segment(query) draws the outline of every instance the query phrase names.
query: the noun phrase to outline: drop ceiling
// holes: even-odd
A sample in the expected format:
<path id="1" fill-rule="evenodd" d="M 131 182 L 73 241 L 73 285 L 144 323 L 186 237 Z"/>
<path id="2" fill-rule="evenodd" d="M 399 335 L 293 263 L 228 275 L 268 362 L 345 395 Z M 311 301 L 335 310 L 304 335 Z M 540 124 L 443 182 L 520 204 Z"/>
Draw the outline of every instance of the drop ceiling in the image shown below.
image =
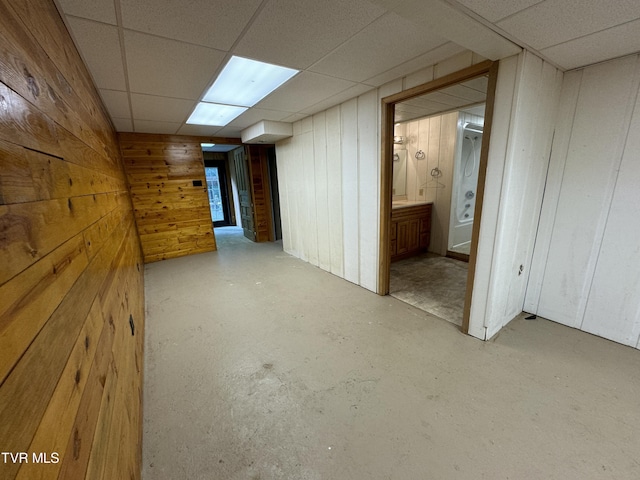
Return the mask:
<path id="1" fill-rule="evenodd" d="M 543 0 L 211 0 L 56 0 L 60 11 L 89 70 L 117 131 L 239 137 L 242 130 L 262 120 L 292 122 L 323 110 L 385 83 L 468 50 L 495 61 L 527 48 L 562 69 L 567 70 L 640 51 L 640 2 L 636 0 Z M 301 70 L 294 78 L 225 127 L 186 125 L 185 120 L 232 54 Z"/>

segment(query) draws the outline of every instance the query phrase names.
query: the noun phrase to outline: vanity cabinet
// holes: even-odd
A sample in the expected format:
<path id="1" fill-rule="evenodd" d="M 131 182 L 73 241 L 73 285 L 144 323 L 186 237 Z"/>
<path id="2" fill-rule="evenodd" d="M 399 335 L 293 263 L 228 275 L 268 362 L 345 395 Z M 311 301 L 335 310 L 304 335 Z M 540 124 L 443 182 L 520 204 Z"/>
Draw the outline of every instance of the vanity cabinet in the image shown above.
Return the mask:
<path id="1" fill-rule="evenodd" d="M 431 225 L 431 217 L 432 203 L 426 204 L 410 205 L 392 209 L 390 238 L 391 262 L 421 253 L 426 252 L 429 244 Z"/>

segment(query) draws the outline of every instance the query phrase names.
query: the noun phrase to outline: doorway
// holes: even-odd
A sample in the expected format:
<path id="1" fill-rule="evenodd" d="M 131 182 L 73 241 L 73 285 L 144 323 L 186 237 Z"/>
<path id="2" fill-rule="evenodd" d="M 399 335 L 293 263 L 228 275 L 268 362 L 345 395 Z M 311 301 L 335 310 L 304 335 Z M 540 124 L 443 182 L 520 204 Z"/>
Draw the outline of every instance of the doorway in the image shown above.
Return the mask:
<path id="1" fill-rule="evenodd" d="M 205 176 L 212 220 L 215 227 L 219 227 L 232 225 L 231 216 L 231 209 L 228 184 L 228 177 L 226 167 L 226 162 L 223 160 L 209 160 L 205 159 L 204 163 L 205 167 Z"/>
<path id="2" fill-rule="evenodd" d="M 417 292 L 439 295 L 448 303 L 454 298 L 457 303 L 455 310 L 456 319 L 444 318 L 461 326 L 463 333 L 468 330 L 483 193 L 497 70 L 497 62 L 486 61 L 434 81 L 382 99 L 383 123 L 383 150 L 381 170 L 381 261 L 379 293 L 390 294 L 392 269 L 397 275 L 402 261 L 409 264 L 419 260 L 420 264 L 407 276 L 418 282 Z M 457 217 L 467 232 L 456 230 L 455 235 L 469 234 L 469 239 L 459 240 L 451 251 L 449 239 L 453 236 L 452 222 Z M 454 275 L 453 291 L 442 290 L 445 277 Z M 449 307 L 431 313 L 441 317 L 453 314 Z M 412 251 L 398 250 L 401 242 L 414 247 Z M 454 189 L 464 197 L 459 201 L 452 193 Z M 456 185 L 455 174 L 467 183 Z M 483 132 L 468 132 L 474 126 Z M 484 115 L 473 115 L 486 108 Z M 427 275 L 422 282 L 418 279 L 421 275 Z"/>

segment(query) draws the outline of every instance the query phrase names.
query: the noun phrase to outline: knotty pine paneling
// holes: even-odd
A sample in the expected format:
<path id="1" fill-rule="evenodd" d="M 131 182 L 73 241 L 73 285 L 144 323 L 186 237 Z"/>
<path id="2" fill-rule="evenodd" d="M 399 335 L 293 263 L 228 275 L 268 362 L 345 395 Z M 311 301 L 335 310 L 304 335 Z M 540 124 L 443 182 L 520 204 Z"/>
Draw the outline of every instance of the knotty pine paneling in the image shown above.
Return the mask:
<path id="1" fill-rule="evenodd" d="M 119 133 L 119 139 L 144 257 L 146 263 L 193 254 L 217 250 L 209 206 L 202 151 L 199 143 L 204 140 L 197 137 L 126 133 Z M 194 181 L 201 181 L 201 186 L 194 186 Z M 240 139 L 235 139 L 236 143 L 240 144 Z"/>
<path id="2" fill-rule="evenodd" d="M 117 139 L 95 89 L 52 0 L 7 1 L 0 0 L 0 230 L 0 451 L 16 453 L 27 452 L 29 463 L 0 462 L 0 479 L 61 479 L 140 478 L 141 454 L 142 345 L 144 326 L 144 295 L 141 250 Z M 50 460 L 56 452 L 58 463 L 34 463 L 32 455 L 45 454 Z M 134 335 L 128 321 L 134 318 Z"/>

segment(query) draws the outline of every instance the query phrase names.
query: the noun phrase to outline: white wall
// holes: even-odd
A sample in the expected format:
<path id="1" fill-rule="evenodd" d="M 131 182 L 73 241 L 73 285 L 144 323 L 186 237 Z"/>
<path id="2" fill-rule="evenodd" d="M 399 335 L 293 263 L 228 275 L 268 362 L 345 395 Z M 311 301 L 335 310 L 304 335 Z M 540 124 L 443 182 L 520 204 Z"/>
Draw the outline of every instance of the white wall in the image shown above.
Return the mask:
<path id="1" fill-rule="evenodd" d="M 640 56 L 634 55 L 565 74 L 561 103 L 531 276 L 526 298 L 525 309 L 547 318 L 628 345 L 640 348 L 640 186 Z"/>
<path id="2" fill-rule="evenodd" d="M 368 93 L 294 124 L 294 136 L 277 144 L 277 156 L 283 225 L 283 246 L 285 251 L 325 270 L 371 290 L 375 291 L 377 283 L 377 256 L 379 232 L 378 195 L 379 186 L 378 101 L 377 92 L 373 90 Z"/>
<path id="3" fill-rule="evenodd" d="M 393 82 L 294 124 L 294 137 L 276 144 L 283 225 L 283 245 L 285 251 L 372 291 L 376 290 L 378 274 L 380 155 L 380 99 L 469 66 L 482 60 L 467 52 Z M 562 73 L 532 54 L 526 52 L 500 62 L 491 144 L 490 149 L 469 333 L 481 339 L 490 338 L 522 310 L 543 192 Z M 523 265 L 523 272 L 519 274 L 519 265 Z"/>
<path id="4" fill-rule="evenodd" d="M 276 144 L 284 250 L 323 269 L 372 291 L 376 291 L 378 278 L 379 217 L 381 98 L 430 81 L 485 60 L 469 52 L 464 52 L 445 61 L 384 85 L 365 94 L 294 123 L 294 136 Z"/>
<path id="5" fill-rule="evenodd" d="M 499 71 L 487 169 L 470 322 L 470 334 L 482 339 L 490 338 L 522 311 L 544 189 L 557 106 L 562 80 L 562 73 L 526 50 L 521 54 L 501 61 Z"/>

